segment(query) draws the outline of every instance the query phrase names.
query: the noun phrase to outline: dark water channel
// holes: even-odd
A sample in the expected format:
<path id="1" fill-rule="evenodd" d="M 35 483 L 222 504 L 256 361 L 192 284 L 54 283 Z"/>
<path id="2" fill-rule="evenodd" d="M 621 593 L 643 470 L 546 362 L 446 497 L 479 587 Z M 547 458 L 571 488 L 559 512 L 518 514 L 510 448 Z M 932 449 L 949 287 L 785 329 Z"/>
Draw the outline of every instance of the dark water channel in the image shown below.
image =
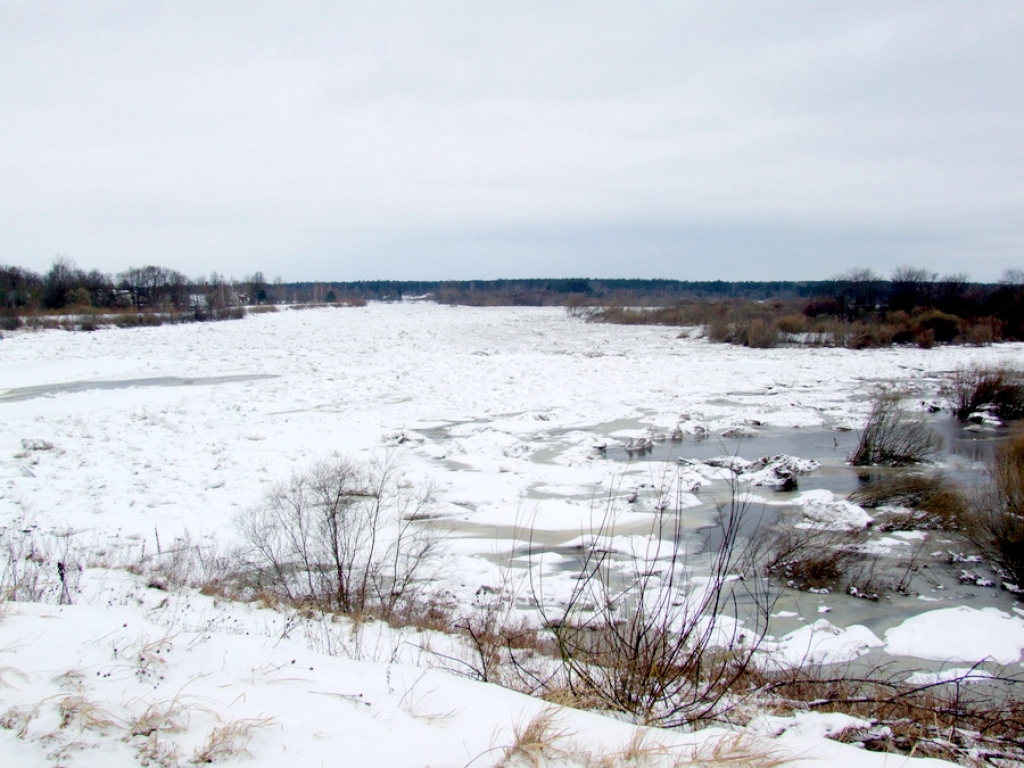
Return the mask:
<path id="1" fill-rule="evenodd" d="M 758 427 L 756 436 L 740 437 L 711 436 L 704 438 L 685 437 L 676 441 L 667 439 L 655 442 L 646 452 L 628 452 L 624 442 L 608 445 L 604 452 L 609 460 L 627 462 L 676 462 L 680 459 L 702 461 L 719 456 L 734 456 L 750 460 L 782 454 L 819 461 L 821 467 L 808 475 L 799 477 L 799 490 L 826 489 L 837 495 L 849 494 L 878 474 L 889 474 L 895 470 L 885 467 L 853 467 L 847 463 L 860 439 L 860 431 L 819 428 L 794 428 Z M 987 466 L 1008 437 L 1024 426 L 1018 422 L 1000 426 L 964 424 L 947 415 L 922 415 L 930 428 L 942 437 L 944 447 L 932 461 L 919 466 L 920 470 L 939 469 L 961 484 L 974 485 L 984 479 Z"/>
<path id="2" fill-rule="evenodd" d="M 624 443 L 608 445 L 604 452 L 611 462 L 677 462 L 681 459 L 701 461 L 720 456 L 735 456 L 749 460 L 781 454 L 817 460 L 822 466 L 808 475 L 798 476 L 798 490 L 781 492 L 768 488 L 750 488 L 751 493 L 769 503 L 761 506 L 756 501 L 743 513 L 749 517 L 740 534 L 747 537 L 762 527 L 797 522 L 798 508 L 790 504 L 803 490 L 826 489 L 840 499 L 868 483 L 907 471 L 939 471 L 969 490 L 987 481 L 989 463 L 1010 435 L 1021 428 L 1021 423 L 1002 426 L 962 424 L 946 414 L 924 415 L 930 427 L 943 437 L 943 449 L 932 462 L 915 468 L 853 467 L 847 463 L 861 436 L 856 430 L 757 428 L 757 436 L 734 438 L 716 436 L 659 441 L 642 453 L 627 451 Z M 883 583 L 888 575 L 913 569 L 908 593 L 881 592 L 878 600 L 859 599 L 845 594 L 815 594 L 785 588 L 780 594 L 775 608 L 784 618 L 773 620 L 772 633 L 777 636 L 824 617 L 837 626 L 863 625 L 882 638 L 886 630 L 923 611 L 965 605 L 974 608 L 994 607 L 1007 612 L 1014 604 L 1013 596 L 999 588 L 998 579 L 981 564 L 949 565 L 947 554 L 967 548 L 960 540 L 941 531 L 926 531 L 926 538 L 911 538 L 864 556 L 865 564 Z M 709 504 L 728 505 L 731 491 L 723 480 L 701 488 L 697 495 L 708 498 Z M 702 551 L 708 558 L 722 543 L 722 533 L 719 527 L 701 528 Z M 996 581 L 990 587 L 962 581 L 959 577 L 965 568 Z M 871 528 L 865 541 L 869 545 L 894 535 Z"/>
<path id="3" fill-rule="evenodd" d="M 858 431 L 812 428 L 756 427 L 756 435 L 740 437 L 713 435 L 700 439 L 688 435 L 679 440 L 657 439 L 646 450 L 628 452 L 624 435 L 636 435 L 649 426 L 642 420 L 625 420 L 545 432 L 537 437 L 549 444 L 529 454 L 530 460 L 546 464 L 554 461 L 567 446 L 560 439 L 564 433 L 586 432 L 594 437 L 593 461 L 606 461 L 633 467 L 651 463 L 651 477 L 666 476 L 663 470 L 716 457 L 734 456 L 749 460 L 782 454 L 819 461 L 820 468 L 799 477 L 796 490 L 778 491 L 768 487 L 739 488 L 753 497 L 744 509 L 739 548 L 758 530 L 796 524 L 805 519 L 796 499 L 807 490 L 827 490 L 839 501 L 866 484 L 906 471 L 940 472 L 968 488 L 985 482 L 989 460 L 1019 426 L 962 425 L 946 414 L 921 414 L 944 439 L 944 447 L 933 463 L 916 468 L 852 467 L 847 462 L 861 437 Z M 854 565 L 879 585 L 876 599 L 861 599 L 839 591 L 807 592 L 785 587 L 773 578 L 774 602 L 770 633 L 777 638 L 823 618 L 836 627 L 865 626 L 879 638 L 910 617 L 931 610 L 963 606 L 1011 611 L 1016 603 L 983 564 L 952 562 L 951 553 L 968 553 L 969 547 L 955 535 L 938 530 L 918 532 L 887 531 L 878 523 L 861 535 L 857 547 L 865 547 L 862 561 Z M 651 487 L 641 492 L 634 511 L 650 515 L 629 515 L 630 522 L 599 533 L 614 536 L 660 537 L 679 553 L 686 570 L 698 578 L 707 572 L 723 540 L 718 510 L 728 509 L 734 491 L 724 479 L 702 485 L 695 493 L 700 505 L 664 511 L 670 523 L 659 533 L 654 530 L 656 518 Z M 549 553 L 561 556 L 552 570 L 572 578 L 594 563 L 593 554 L 580 539 L 580 532 L 537 530 L 525 542 L 522 530 L 506 532 L 518 559 L 535 563 Z M 625 550 L 608 554 L 612 582 L 628 583 L 634 558 Z M 756 615 L 759 606 L 739 589 L 736 601 L 740 615 Z M 909 585 L 903 593 L 880 587 L 909 572 Z M 459 530 L 483 537 L 494 529 L 467 521 Z M 965 582 L 960 578 L 965 568 L 996 583 Z M 449 438 L 446 426 L 424 432 L 434 441 Z M 913 667 L 937 668 L 942 665 L 917 659 L 906 662 Z M 882 651 L 875 649 L 864 660 L 882 659 Z M 869 508 L 876 520 L 884 519 Z M 544 497 L 542 488 L 534 498 Z"/>
<path id="4" fill-rule="evenodd" d="M 274 374 L 250 374 L 248 375 L 230 375 L 214 377 L 187 378 L 175 377 L 158 377 L 105 381 L 81 381 L 17 388 L 0 393 L 0 403 L 24 401 L 40 397 L 97 390 L 109 390 L 130 388 L 151 387 L 203 386 L 263 380 L 277 378 Z"/>

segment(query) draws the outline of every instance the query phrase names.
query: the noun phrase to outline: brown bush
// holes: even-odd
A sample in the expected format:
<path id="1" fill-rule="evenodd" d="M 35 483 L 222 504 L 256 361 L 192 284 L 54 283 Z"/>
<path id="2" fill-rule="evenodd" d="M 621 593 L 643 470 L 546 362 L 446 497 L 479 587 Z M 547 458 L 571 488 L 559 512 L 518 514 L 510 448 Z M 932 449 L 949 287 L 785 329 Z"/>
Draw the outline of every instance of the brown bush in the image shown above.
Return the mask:
<path id="1" fill-rule="evenodd" d="M 808 330 L 808 322 L 804 316 L 796 314 L 787 314 L 778 318 L 776 325 L 780 332 L 788 334 L 801 334 Z"/>
<path id="2" fill-rule="evenodd" d="M 882 667 L 866 670 L 806 666 L 798 669 L 767 672 L 760 684 L 769 705 L 782 714 L 803 711 L 844 713 L 868 721 L 868 725 L 851 727 L 835 737 L 842 742 L 859 744 L 869 750 L 943 759 L 966 765 L 980 765 L 979 756 L 985 756 L 985 765 L 1018 765 L 1024 756 L 1024 704 L 1021 697 L 1023 680 L 1018 676 L 984 677 L 985 671 L 971 669 L 946 682 L 911 684 L 907 673 Z"/>
<path id="3" fill-rule="evenodd" d="M 906 515 L 890 513 L 880 525 L 890 530 L 931 528 L 945 530 L 956 530 L 961 528 L 968 513 L 968 501 L 962 489 L 940 473 L 927 474 L 902 472 L 875 480 L 851 493 L 848 499 L 852 502 L 870 508 L 893 506 L 910 508 Z"/>
<path id="4" fill-rule="evenodd" d="M 902 406 L 902 399 L 899 394 L 890 390 L 881 390 L 875 395 L 871 411 L 857 447 L 850 461 L 855 466 L 883 464 L 891 466 L 900 466 L 922 462 L 934 456 L 942 446 L 942 438 L 920 421 L 912 419 Z"/>
<path id="5" fill-rule="evenodd" d="M 955 370 L 942 386 L 942 393 L 950 410 L 962 421 L 972 414 L 984 410 L 991 411 L 1001 419 L 1008 420 L 1024 418 L 1024 370 L 1011 367 L 985 367 L 976 365 Z"/>
<path id="6" fill-rule="evenodd" d="M 920 315 L 915 318 L 917 335 L 930 333 L 933 340 L 942 343 L 947 343 L 952 341 L 958 336 L 960 328 L 960 317 L 936 310 L 930 310 Z"/>
<path id="7" fill-rule="evenodd" d="M 855 533 L 794 527 L 787 525 L 764 533 L 754 545 L 763 553 L 763 569 L 765 574 L 784 580 L 788 586 L 802 590 L 837 590 L 849 574 L 852 566 L 864 558 L 857 546 L 860 537 Z"/>
<path id="8" fill-rule="evenodd" d="M 23 322 L 16 308 L 5 308 L 0 309 L 0 330 L 14 331 L 22 327 Z"/>
<path id="9" fill-rule="evenodd" d="M 744 346 L 760 349 L 774 348 L 778 343 L 778 330 L 773 321 L 757 317 L 738 324 L 735 331 L 736 341 Z"/>
<path id="10" fill-rule="evenodd" d="M 961 320 L 959 334 L 961 341 L 965 344 L 984 346 L 990 345 L 995 342 L 1001 340 L 1004 323 L 994 318 L 985 318 L 977 320 Z"/>
<path id="11" fill-rule="evenodd" d="M 997 454 L 992 464 L 990 488 L 978 498 L 972 527 L 968 530 L 968 534 L 985 555 L 1005 576 L 1019 587 L 1024 587 L 1024 434 L 1017 434 Z"/>

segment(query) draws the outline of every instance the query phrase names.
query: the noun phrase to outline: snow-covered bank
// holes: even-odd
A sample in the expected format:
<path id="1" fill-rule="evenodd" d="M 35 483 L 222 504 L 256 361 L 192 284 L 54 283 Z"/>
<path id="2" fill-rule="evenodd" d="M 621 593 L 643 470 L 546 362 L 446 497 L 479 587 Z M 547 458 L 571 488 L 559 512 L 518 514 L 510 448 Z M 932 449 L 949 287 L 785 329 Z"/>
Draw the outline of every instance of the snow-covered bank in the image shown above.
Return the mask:
<path id="1" fill-rule="evenodd" d="M 856 351 L 823 349 L 750 350 L 679 337 L 676 329 L 588 325 L 552 309 L 475 309 L 402 304 L 257 315 L 231 323 L 70 333 L 55 331 L 10 334 L 0 344 L 0 528 L 53 534 L 105 562 L 118 562 L 118 553 L 167 551 L 183 535 L 227 549 L 238 540 L 235 516 L 258 502 L 269 488 L 332 452 L 365 458 L 387 450 L 401 457 L 410 483 L 434 485 L 433 512 L 450 522 L 451 591 L 465 600 L 497 579 L 493 555 L 511 552 L 512 528 L 529 524 L 551 545 L 570 546 L 593 531 L 595 515 L 618 490 L 635 491 L 636 504 L 612 500 L 625 536 L 649 522 L 666 466 L 605 461 L 594 446 L 647 431 L 717 434 L 752 423 L 780 427 L 858 426 L 867 410 L 866 394 L 881 381 L 896 381 L 933 399 L 939 374 L 971 362 L 1000 363 L 1020 355 L 1021 346 Z M 520 727 L 547 704 L 415 666 L 422 660 L 392 653 L 398 641 L 384 640 L 370 660 L 331 657 L 299 631 L 287 634 L 280 615 L 193 595 L 170 595 L 129 580 L 113 591 L 101 585 L 109 571 L 85 571 L 73 606 L 13 606 L 0 622 L 3 711 L 14 706 L 3 749 L 34 765 L 50 733 L 77 734 L 59 758 L 71 764 L 135 764 L 140 737 L 117 741 L 143 708 L 191 696 L 178 750 L 187 761 L 215 728 L 235 720 L 248 724 L 250 759 L 266 765 L 336 763 L 345 748 L 354 750 L 350 763 L 372 765 L 493 765 Z M 781 642 L 787 656 L 856 655 L 864 648 L 885 646 L 896 655 L 913 651 L 919 627 L 911 624 L 881 640 L 864 627 L 841 635 L 818 623 L 818 632 L 789 633 Z M 811 725 L 778 723 L 783 754 L 850 765 L 899 765 L 902 761 L 823 741 Z M 633 738 L 628 726 L 568 711 L 558 721 L 581 751 L 612 754 Z M 61 720 L 53 703 L 79 695 L 114 725 Z M 1019 664 L 1021 616 L 1005 614 L 990 624 L 1015 628 L 1000 635 L 998 659 Z M 145 662 L 123 655 L 162 639 L 172 643 L 171 661 Z M 656 742 L 690 749 L 721 732 L 699 735 L 657 734 Z M 102 383 L 166 378 L 194 380 L 192 385 L 105 387 Z M 29 397 L 17 390 L 73 382 L 98 383 Z M 984 649 L 976 644 L 957 656 L 973 662 Z M 814 491 L 805 506 L 812 515 L 825 495 Z M 285 673 L 294 659 L 302 674 Z"/>
<path id="2" fill-rule="evenodd" d="M 269 610 L 224 603 L 192 593 L 172 595 L 114 578 L 83 606 L 12 604 L 0 622 L 0 750 L 5 768 L 35 768 L 42 765 L 83 766 L 175 766 L 210 762 L 269 767 L 325 765 L 456 768 L 465 766 L 518 765 L 585 766 L 778 765 L 811 768 L 826 761 L 854 768 L 921 767 L 948 765 L 942 762 L 866 752 L 822 738 L 859 722 L 846 716 L 761 718 L 746 732 L 713 727 L 695 733 L 639 728 L 608 717 L 563 708 L 495 686 L 395 659 L 416 657 L 406 649 L 429 644 L 428 638 L 391 638 L 381 660 L 351 659 L 353 629 L 344 623 L 329 627 L 339 645 L 331 655 L 311 649 L 310 638 L 320 630 Z"/>

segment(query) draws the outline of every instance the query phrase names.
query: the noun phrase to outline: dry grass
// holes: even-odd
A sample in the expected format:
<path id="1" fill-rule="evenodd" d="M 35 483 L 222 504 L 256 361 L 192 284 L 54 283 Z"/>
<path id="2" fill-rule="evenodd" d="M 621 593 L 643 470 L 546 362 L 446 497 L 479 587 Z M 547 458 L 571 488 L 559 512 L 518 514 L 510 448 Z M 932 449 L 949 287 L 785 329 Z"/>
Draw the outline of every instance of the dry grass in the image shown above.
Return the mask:
<path id="1" fill-rule="evenodd" d="M 253 736 L 255 730 L 267 728 L 273 724 L 273 718 L 247 718 L 230 721 L 224 725 L 213 728 L 208 735 L 204 744 L 196 749 L 190 762 L 194 764 L 206 764 L 218 762 L 248 753 L 246 749 Z"/>
<path id="2" fill-rule="evenodd" d="M 28 731 L 31 724 L 40 714 L 41 706 L 37 704 L 36 706 L 29 709 L 22 707 L 12 707 L 5 711 L 0 717 L 0 728 L 14 731 L 19 739 L 24 739 L 28 735 Z"/>
<path id="3" fill-rule="evenodd" d="M 15 688 L 18 686 L 10 681 L 16 679 L 23 683 L 27 683 L 31 680 L 25 673 L 15 667 L 5 666 L 0 668 L 0 689 L 7 688 Z"/>
<path id="4" fill-rule="evenodd" d="M 707 742 L 694 749 L 685 762 L 676 764 L 706 768 L 774 768 L 785 765 L 788 760 L 777 757 L 775 748 L 761 739 L 757 739 L 744 734 L 736 734 Z"/>
<path id="5" fill-rule="evenodd" d="M 176 732 L 182 732 L 187 729 L 191 714 L 197 707 L 187 704 L 181 699 L 176 697 L 168 701 L 149 703 L 138 716 L 128 722 L 124 740 L 139 736 L 150 737 L 159 732 L 171 733 Z"/>
<path id="6" fill-rule="evenodd" d="M 524 725 L 515 726 L 513 730 L 514 736 L 513 743 L 506 748 L 500 761 L 496 764 L 496 768 L 517 768 L 521 766 L 531 766 L 540 768 L 550 760 L 565 759 L 575 752 L 568 740 L 571 734 L 568 730 L 556 728 L 557 710 L 552 707 L 544 710 Z"/>
<path id="7" fill-rule="evenodd" d="M 689 747 L 659 743 L 654 731 L 637 727 L 629 742 L 620 749 L 596 754 L 583 749 L 573 742 L 570 733 L 556 727 L 556 711 L 549 708 L 524 726 L 515 729 L 515 742 L 506 748 L 495 768 L 539 768 L 553 764 L 588 768 L 778 768 L 788 761 L 777 756 L 777 750 L 763 740 L 741 733 L 702 741 L 699 745 Z"/>
<path id="8" fill-rule="evenodd" d="M 102 709 L 81 695 L 70 695 L 62 698 L 56 705 L 61 718 L 59 728 L 63 729 L 73 725 L 86 729 L 103 732 L 120 727 L 111 714 Z"/>
<path id="9" fill-rule="evenodd" d="M 879 525 L 887 530 L 939 529 L 944 530 L 957 530 L 962 526 L 969 506 L 965 493 L 960 487 L 940 473 L 925 474 L 901 472 L 874 480 L 851 493 L 848 498 L 852 503 L 871 508 L 887 506 L 908 508 L 906 513 L 887 513 Z"/>

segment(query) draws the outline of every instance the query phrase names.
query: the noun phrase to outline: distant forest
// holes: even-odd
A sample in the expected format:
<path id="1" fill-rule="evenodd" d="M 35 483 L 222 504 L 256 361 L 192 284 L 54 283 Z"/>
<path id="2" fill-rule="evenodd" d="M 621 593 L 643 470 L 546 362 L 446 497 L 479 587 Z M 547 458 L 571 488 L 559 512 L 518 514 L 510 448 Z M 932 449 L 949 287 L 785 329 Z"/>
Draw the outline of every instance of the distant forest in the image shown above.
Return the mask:
<path id="1" fill-rule="evenodd" d="M 162 314 L 165 318 L 180 320 L 223 319 L 240 316 L 246 307 L 321 304 L 361 305 L 369 301 L 430 300 L 444 304 L 478 306 L 564 306 L 571 312 L 595 321 L 702 325 L 713 339 L 762 347 L 755 337 L 764 325 L 773 343 L 802 334 L 822 334 L 827 325 L 833 337 L 841 322 L 847 325 L 842 345 L 865 346 L 912 341 L 919 344 L 965 341 L 969 343 L 1024 339 L 1024 270 L 1008 270 L 998 283 L 974 283 L 964 275 L 940 276 L 915 267 L 899 267 L 887 280 L 866 269 L 851 270 L 826 281 L 692 281 L 653 279 L 515 279 L 452 281 L 360 281 L 270 282 L 258 271 L 239 280 L 213 273 L 208 277 L 192 278 L 172 269 L 150 265 L 130 268 L 115 275 L 79 268 L 67 258 L 57 257 L 46 274 L 0 264 L 0 328 L 13 329 L 35 315 L 106 313 Z"/>

